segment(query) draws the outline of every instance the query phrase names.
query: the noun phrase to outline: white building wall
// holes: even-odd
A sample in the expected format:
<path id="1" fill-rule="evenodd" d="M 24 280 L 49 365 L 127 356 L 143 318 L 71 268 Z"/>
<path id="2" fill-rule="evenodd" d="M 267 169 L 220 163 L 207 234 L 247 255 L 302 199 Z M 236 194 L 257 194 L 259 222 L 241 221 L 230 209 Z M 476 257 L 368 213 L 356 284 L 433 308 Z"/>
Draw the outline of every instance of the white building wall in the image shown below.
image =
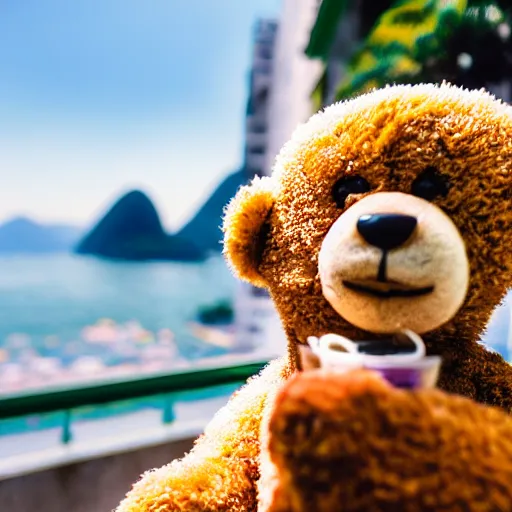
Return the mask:
<path id="1" fill-rule="evenodd" d="M 266 157 L 265 172 L 269 174 L 273 166 L 274 159 L 283 145 L 287 142 L 297 125 L 304 122 L 314 113 L 310 97 L 320 77 L 322 69 L 321 63 L 307 58 L 304 51 L 309 41 L 310 33 L 316 18 L 319 0 L 283 0 L 283 5 L 277 37 L 272 78 L 272 84 L 269 101 L 269 123 L 268 146 Z"/>
<path id="2" fill-rule="evenodd" d="M 291 135 L 297 125 L 307 120 L 312 114 L 311 94 L 320 76 L 322 68 L 320 63 L 307 58 L 304 51 L 309 41 L 310 32 L 317 15 L 318 0 L 284 0 L 273 53 L 268 102 L 264 112 L 255 112 L 252 119 L 248 118 L 248 151 L 253 143 L 262 142 L 263 135 L 251 136 L 251 125 L 256 116 L 265 122 L 267 128 L 264 137 L 266 141 L 264 154 L 249 156 L 251 165 L 260 169 L 262 174 L 270 174 L 275 157 Z M 238 289 L 236 300 L 237 344 L 241 349 L 261 352 L 272 357 L 285 354 L 287 349 L 287 341 L 277 314 L 270 299 L 266 296 L 257 293 L 253 287 L 241 283 Z M 264 78 L 254 77 L 253 88 L 264 86 Z"/>
<path id="3" fill-rule="evenodd" d="M 268 113 L 268 130 L 267 149 L 264 160 L 263 169 L 264 174 L 270 174 L 277 154 L 290 137 L 297 126 L 305 121 L 314 113 L 310 96 L 320 77 L 322 69 L 321 63 L 308 59 L 304 52 L 309 40 L 311 29 L 315 21 L 319 2 L 315 0 L 284 0 L 278 30 L 273 63 L 272 82 L 270 90 Z M 278 316 L 269 299 L 263 298 L 267 303 L 267 313 L 264 319 L 263 332 L 257 345 L 262 351 L 276 355 L 284 355 L 287 349 L 287 341 Z"/>
<path id="4" fill-rule="evenodd" d="M 255 27 L 255 38 L 253 50 L 252 69 L 249 93 L 249 102 L 245 126 L 245 165 L 248 175 L 263 174 L 268 140 L 268 96 L 272 83 L 272 64 L 275 52 L 275 23 L 271 20 L 260 20 Z M 240 282 L 237 287 L 235 298 L 235 315 L 236 343 L 235 350 L 239 352 L 259 352 L 263 345 L 262 341 L 265 337 L 265 330 L 268 318 L 274 314 L 273 307 L 267 296 L 247 283 Z M 274 356 L 265 351 L 265 356 Z"/>

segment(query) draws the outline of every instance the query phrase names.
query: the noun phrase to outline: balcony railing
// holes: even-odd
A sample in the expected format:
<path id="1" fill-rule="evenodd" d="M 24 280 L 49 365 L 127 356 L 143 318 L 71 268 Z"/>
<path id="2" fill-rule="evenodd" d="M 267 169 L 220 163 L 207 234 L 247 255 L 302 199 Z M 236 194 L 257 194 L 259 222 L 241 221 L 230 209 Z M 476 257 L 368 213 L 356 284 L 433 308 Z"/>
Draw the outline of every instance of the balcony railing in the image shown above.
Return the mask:
<path id="1" fill-rule="evenodd" d="M 24 416 L 49 413 L 64 412 L 62 418 L 61 442 L 67 445 L 72 439 L 72 428 L 73 410 L 83 407 L 96 406 L 127 400 L 158 396 L 162 398 L 162 422 L 171 423 L 175 417 L 173 407 L 176 395 L 226 385 L 243 384 L 247 379 L 260 371 L 267 362 L 258 360 L 235 365 L 210 367 L 183 371 L 154 374 L 126 379 L 113 379 L 93 382 L 71 387 L 49 387 L 37 390 L 5 395 L 0 395 L 0 420 L 12 419 Z"/>

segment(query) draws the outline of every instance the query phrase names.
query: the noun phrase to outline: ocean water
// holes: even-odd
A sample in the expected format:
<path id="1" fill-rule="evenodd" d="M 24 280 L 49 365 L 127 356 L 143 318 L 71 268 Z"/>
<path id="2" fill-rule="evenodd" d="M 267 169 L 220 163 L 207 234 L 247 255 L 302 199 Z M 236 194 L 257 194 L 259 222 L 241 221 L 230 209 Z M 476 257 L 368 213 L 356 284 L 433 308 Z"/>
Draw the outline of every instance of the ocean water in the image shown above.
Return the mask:
<path id="1" fill-rule="evenodd" d="M 191 264 L 168 262 L 142 263 L 116 262 L 63 254 L 0 257 L 0 349 L 8 353 L 14 334 L 26 340 L 24 348 L 30 347 L 41 357 L 52 357 L 67 363 L 84 355 L 81 351 L 96 350 L 95 356 L 102 358 L 101 351 L 109 348 L 103 344 L 79 343 L 84 327 L 96 324 L 101 319 L 109 319 L 118 324 L 136 322 L 145 329 L 154 333 L 162 329 L 172 331 L 179 354 L 192 363 L 196 359 L 224 354 L 226 350 L 194 338 L 187 325 L 189 321 L 194 320 L 199 307 L 234 298 L 235 282 L 222 257 L 213 257 L 205 262 Z M 146 408 L 162 408 L 162 397 L 149 397 L 145 399 L 130 400 L 98 407 L 83 408 L 73 411 L 74 420 L 97 419 Z M 62 412 L 33 417 L 25 417 L 0 421 L 0 436 L 61 426 Z M 237 386 L 232 385 L 210 390 L 191 392 L 187 395 L 190 400 L 231 393 Z M 0 372 L 4 371 L 10 361 L 0 361 Z M 57 341 L 53 349 L 47 349 L 48 340 Z M 75 349 L 70 355 L 67 349 L 74 345 Z"/>
<path id="2" fill-rule="evenodd" d="M 57 337 L 63 345 L 79 338 L 83 328 L 105 318 L 121 323 L 136 321 L 144 328 L 154 332 L 163 329 L 170 329 L 181 354 L 191 359 L 215 354 L 218 349 L 194 337 L 187 324 L 195 318 L 198 308 L 223 300 L 233 300 L 236 282 L 221 256 L 213 257 L 202 263 L 151 262 L 147 263 L 116 262 L 65 254 L 53 255 L 0 256 L 0 349 L 9 335 L 16 333 L 27 335 L 36 347 L 49 337 Z M 496 311 L 484 340 L 501 352 L 506 353 L 512 307 L 512 292 L 501 307 Z"/>
<path id="3" fill-rule="evenodd" d="M 202 263 L 151 262 L 147 263 L 115 262 L 65 254 L 0 257 L 0 349 L 8 336 L 17 333 L 27 335 L 36 346 L 49 337 L 56 337 L 64 344 L 79 338 L 83 328 L 105 318 L 121 323 L 136 321 L 144 328 L 154 332 L 163 329 L 170 329 L 181 354 L 192 359 L 210 355 L 218 349 L 194 337 L 187 324 L 195 318 L 198 308 L 223 300 L 233 300 L 236 282 L 221 256 L 213 257 Z M 495 314 L 484 340 L 501 352 L 505 352 L 512 308 L 512 292 Z"/>
<path id="4" fill-rule="evenodd" d="M 172 330 L 179 353 L 191 362 L 197 359 L 221 354 L 227 350 L 209 344 L 194 337 L 186 324 L 195 318 L 198 308 L 234 297 L 236 282 L 221 256 L 214 257 L 205 262 L 190 264 L 164 262 L 150 263 L 113 262 L 71 255 L 0 257 L 0 350 L 15 333 L 24 335 L 41 355 L 66 359 L 66 348 L 80 337 L 84 327 L 94 324 L 105 317 L 119 324 L 136 321 L 145 329 L 154 332 L 164 329 Z M 508 340 L 512 340 L 510 331 L 512 306 L 512 292 L 503 305 L 495 313 L 485 339 L 488 344 L 505 356 L 509 356 Z M 161 408 L 161 397 L 148 398 L 75 411 L 75 418 L 99 418 L 147 407 Z M 0 421 L 0 435 L 43 429 L 59 425 L 62 420 L 60 412 L 35 418 L 23 418 Z M 45 354 L 44 347 L 50 338 L 60 340 L 52 354 Z M 189 399 L 203 398 L 219 391 L 191 392 Z M 234 387 L 228 387 L 223 392 L 232 392 Z M 91 348 L 91 344 L 80 345 Z M 75 358 L 81 354 L 73 353 Z"/>
<path id="5" fill-rule="evenodd" d="M 72 255 L 46 255 L 0 257 L 0 348 L 10 334 L 18 333 L 28 336 L 35 347 L 50 336 L 56 337 L 64 344 L 79 338 L 83 328 L 105 318 L 121 323 L 136 321 L 144 328 L 154 332 L 163 329 L 170 329 L 174 334 L 175 341 L 184 357 L 195 358 L 209 355 L 216 349 L 194 338 L 186 324 L 194 318 L 199 307 L 233 297 L 235 282 L 222 257 L 214 257 L 202 263 L 191 264 L 168 262 L 142 263 L 114 262 Z"/>

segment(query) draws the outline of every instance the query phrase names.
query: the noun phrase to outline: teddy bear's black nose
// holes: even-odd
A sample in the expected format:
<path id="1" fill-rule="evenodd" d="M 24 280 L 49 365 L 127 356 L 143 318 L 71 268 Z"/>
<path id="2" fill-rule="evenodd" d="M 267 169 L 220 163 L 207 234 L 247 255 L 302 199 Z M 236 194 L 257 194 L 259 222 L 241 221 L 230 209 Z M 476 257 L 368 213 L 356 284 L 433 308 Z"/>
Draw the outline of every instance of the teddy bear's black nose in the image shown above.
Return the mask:
<path id="1" fill-rule="evenodd" d="M 398 247 L 407 241 L 415 230 L 417 223 L 417 219 L 411 216 L 399 214 L 387 214 L 381 213 L 379 214 L 366 214 L 360 217 L 357 222 L 357 230 L 366 242 L 385 251 Z"/>

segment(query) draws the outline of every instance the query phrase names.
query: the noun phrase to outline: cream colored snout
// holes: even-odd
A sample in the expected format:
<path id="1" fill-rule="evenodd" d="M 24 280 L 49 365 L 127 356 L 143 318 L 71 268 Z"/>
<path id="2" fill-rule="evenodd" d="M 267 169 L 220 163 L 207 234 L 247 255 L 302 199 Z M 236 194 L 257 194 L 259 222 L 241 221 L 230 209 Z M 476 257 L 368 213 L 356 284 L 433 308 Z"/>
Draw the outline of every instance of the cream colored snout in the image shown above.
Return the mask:
<path id="1" fill-rule="evenodd" d="M 450 320 L 460 308 L 466 296 L 469 282 L 469 265 L 463 240 L 458 230 L 449 217 L 435 205 L 417 197 L 401 193 L 375 193 L 360 200 L 342 214 L 330 229 L 323 242 L 319 256 L 319 270 L 323 294 L 337 313 L 352 324 L 367 331 L 377 333 L 391 333 L 406 329 L 421 334 L 435 329 Z M 362 222 L 377 220 L 372 227 L 373 236 L 369 236 L 361 228 Z M 403 219 L 409 221 L 409 231 L 401 238 L 397 232 Z M 381 228 L 378 221 L 385 216 L 388 223 Z"/>

